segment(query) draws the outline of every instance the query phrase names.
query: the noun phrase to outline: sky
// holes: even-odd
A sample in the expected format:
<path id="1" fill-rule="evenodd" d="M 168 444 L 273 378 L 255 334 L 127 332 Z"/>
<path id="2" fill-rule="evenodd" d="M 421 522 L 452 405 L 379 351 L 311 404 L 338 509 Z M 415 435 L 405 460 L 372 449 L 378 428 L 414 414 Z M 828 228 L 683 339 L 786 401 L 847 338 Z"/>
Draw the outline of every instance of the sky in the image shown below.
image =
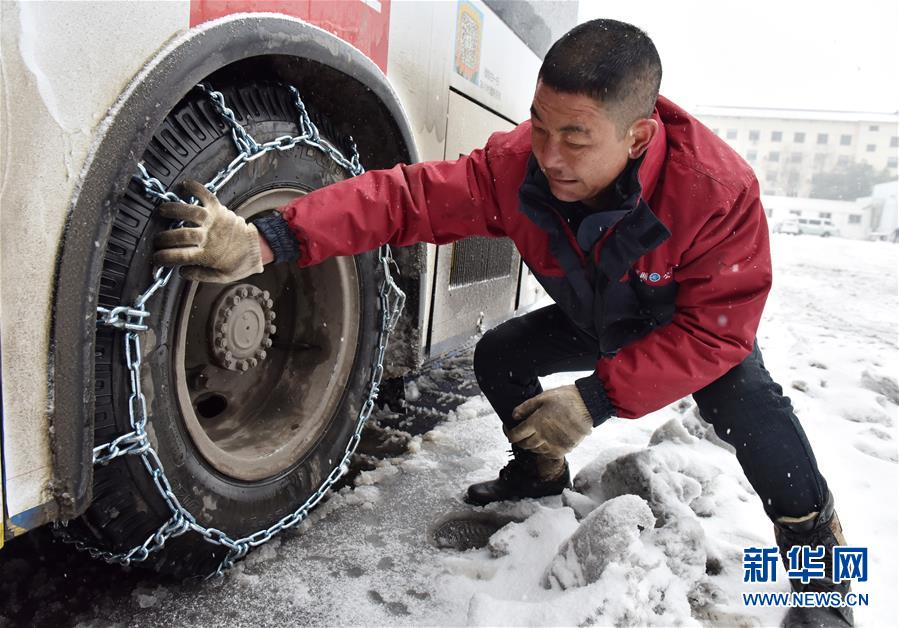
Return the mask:
<path id="1" fill-rule="evenodd" d="M 605 17 L 630 22 L 646 31 L 658 47 L 663 66 L 662 93 L 682 106 L 716 105 L 886 112 L 899 111 L 899 4 L 893 0 L 856 0 L 850 3 L 812 2 L 805 0 L 773 0 L 731 1 L 695 0 L 628 2 L 580 0 L 579 21 Z"/>

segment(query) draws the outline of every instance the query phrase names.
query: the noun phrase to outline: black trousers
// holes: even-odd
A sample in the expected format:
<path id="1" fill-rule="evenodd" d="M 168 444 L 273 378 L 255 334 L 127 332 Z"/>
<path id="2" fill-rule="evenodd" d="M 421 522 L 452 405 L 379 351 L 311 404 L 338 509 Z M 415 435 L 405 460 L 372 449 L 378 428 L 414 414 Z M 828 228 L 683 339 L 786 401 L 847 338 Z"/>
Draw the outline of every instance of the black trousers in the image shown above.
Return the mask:
<path id="1" fill-rule="evenodd" d="M 814 454 L 789 400 L 765 368 L 757 343 L 752 352 L 743 362 L 715 381 L 692 394 L 702 417 L 713 426 L 717 435 L 736 449 L 736 454 L 746 476 L 760 498 L 766 513 L 773 520 L 782 516 L 798 517 L 821 509 L 827 493 L 827 484 L 818 469 Z M 594 370 L 598 351 L 596 339 L 573 324 L 557 305 L 551 305 L 505 322 L 485 334 L 476 346 L 474 357 L 474 369 L 480 388 L 504 423 L 513 425 L 512 410 L 521 403 L 543 391 L 537 377 L 560 372 Z"/>

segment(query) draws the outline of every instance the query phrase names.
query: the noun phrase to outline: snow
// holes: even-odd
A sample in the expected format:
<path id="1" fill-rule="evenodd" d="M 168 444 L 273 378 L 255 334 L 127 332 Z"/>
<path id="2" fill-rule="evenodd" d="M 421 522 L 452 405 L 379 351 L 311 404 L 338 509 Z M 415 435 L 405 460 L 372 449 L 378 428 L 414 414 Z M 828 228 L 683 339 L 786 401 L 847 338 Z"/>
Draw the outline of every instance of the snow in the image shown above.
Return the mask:
<path id="1" fill-rule="evenodd" d="M 509 457 L 499 421 L 481 395 L 466 401 L 432 431 L 414 438 L 407 454 L 382 461 L 324 504 L 301 526 L 251 554 L 220 582 L 156 587 L 149 580 L 135 589 L 129 601 L 107 597 L 83 621 L 94 626 L 112 622 L 136 625 L 186 623 L 201 625 L 472 625 L 476 626 L 613 625 L 619 626 L 778 625 L 784 610 L 743 606 L 741 591 L 787 591 L 790 585 L 780 565 L 776 583 L 743 584 L 742 549 L 775 545 L 772 528 L 732 452 L 697 415 L 690 397 L 637 421 L 613 419 L 599 427 L 568 457 L 575 487 L 561 496 L 474 508 L 461 501 L 468 484 L 493 478 Z M 830 486 L 849 543 L 869 548 L 869 582 L 852 584 L 855 591 L 869 594 L 870 607 L 855 608 L 856 626 L 894 626 L 897 613 L 897 356 L 897 245 L 774 234 L 775 284 L 758 337 L 767 367 L 791 398 Z M 463 551 L 439 548 L 430 540 L 441 522 L 474 512 L 498 528 L 485 547 Z M 545 378 L 545 388 L 570 383 L 583 374 L 570 372 Z"/>

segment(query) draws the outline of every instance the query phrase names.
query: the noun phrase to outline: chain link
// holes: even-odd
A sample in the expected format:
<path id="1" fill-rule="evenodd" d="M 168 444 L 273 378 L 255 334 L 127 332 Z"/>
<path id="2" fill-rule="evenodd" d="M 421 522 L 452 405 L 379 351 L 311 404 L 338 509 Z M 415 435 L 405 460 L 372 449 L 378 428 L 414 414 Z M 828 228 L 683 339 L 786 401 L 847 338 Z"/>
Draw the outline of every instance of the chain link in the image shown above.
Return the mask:
<path id="1" fill-rule="evenodd" d="M 133 430 L 93 449 L 93 464 L 104 465 L 121 456 L 138 455 L 173 515 L 142 543 L 127 551 L 115 553 L 88 546 L 65 531 L 65 524 L 56 525 L 61 538 L 94 557 L 112 563 L 127 565 L 145 560 L 164 546 L 167 540 L 190 531 L 200 534 L 207 542 L 227 548 L 228 552 L 212 576 L 220 576 L 252 548 L 263 544 L 282 531 L 302 522 L 336 482 L 347 473 L 352 456 L 361 439 L 361 433 L 374 408 L 384 370 L 383 363 L 389 337 L 397 324 L 405 303 L 405 294 L 396 283 L 391 268 L 398 270 L 389 245 L 379 247 L 379 260 L 384 275 L 379 292 L 379 302 L 382 313 L 377 347 L 374 353 L 368 394 L 357 419 L 354 432 L 342 457 L 319 487 L 302 505 L 267 528 L 237 539 L 216 528 L 202 526 L 180 502 L 172 490 L 161 461 L 146 432 L 148 417 L 146 399 L 141 388 L 141 351 L 140 334 L 148 330 L 145 320 L 151 313 L 145 306 L 153 295 L 169 283 L 175 268 L 158 267 L 154 270 L 153 282 L 136 300 L 133 306 L 97 307 L 98 324 L 124 331 L 124 349 L 129 371 L 129 420 Z M 348 159 L 334 146 L 322 137 L 309 116 L 298 90 L 288 85 L 298 116 L 299 136 L 285 135 L 260 144 L 240 125 L 231 109 L 227 107 L 223 94 L 201 83 L 198 88 L 206 94 L 228 127 L 239 154 L 205 186 L 214 194 L 248 163 L 271 151 L 287 151 L 303 144 L 321 151 L 355 177 L 363 172 L 356 146 L 350 138 L 352 156 Z M 157 202 L 183 202 L 170 191 L 139 162 L 139 174 L 132 179 L 142 186 L 147 197 Z"/>

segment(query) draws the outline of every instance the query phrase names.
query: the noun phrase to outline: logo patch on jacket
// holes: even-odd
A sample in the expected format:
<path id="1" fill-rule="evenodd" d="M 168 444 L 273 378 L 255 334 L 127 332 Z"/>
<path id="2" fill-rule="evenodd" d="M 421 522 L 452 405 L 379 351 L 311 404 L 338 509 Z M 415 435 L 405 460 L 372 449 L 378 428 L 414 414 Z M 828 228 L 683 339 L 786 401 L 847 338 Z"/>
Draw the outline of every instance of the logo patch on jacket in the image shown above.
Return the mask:
<path id="1" fill-rule="evenodd" d="M 645 283 L 653 284 L 666 283 L 673 277 L 673 269 L 669 269 L 663 272 L 651 271 L 643 271 L 636 269 L 634 269 L 639 279 Z"/>

